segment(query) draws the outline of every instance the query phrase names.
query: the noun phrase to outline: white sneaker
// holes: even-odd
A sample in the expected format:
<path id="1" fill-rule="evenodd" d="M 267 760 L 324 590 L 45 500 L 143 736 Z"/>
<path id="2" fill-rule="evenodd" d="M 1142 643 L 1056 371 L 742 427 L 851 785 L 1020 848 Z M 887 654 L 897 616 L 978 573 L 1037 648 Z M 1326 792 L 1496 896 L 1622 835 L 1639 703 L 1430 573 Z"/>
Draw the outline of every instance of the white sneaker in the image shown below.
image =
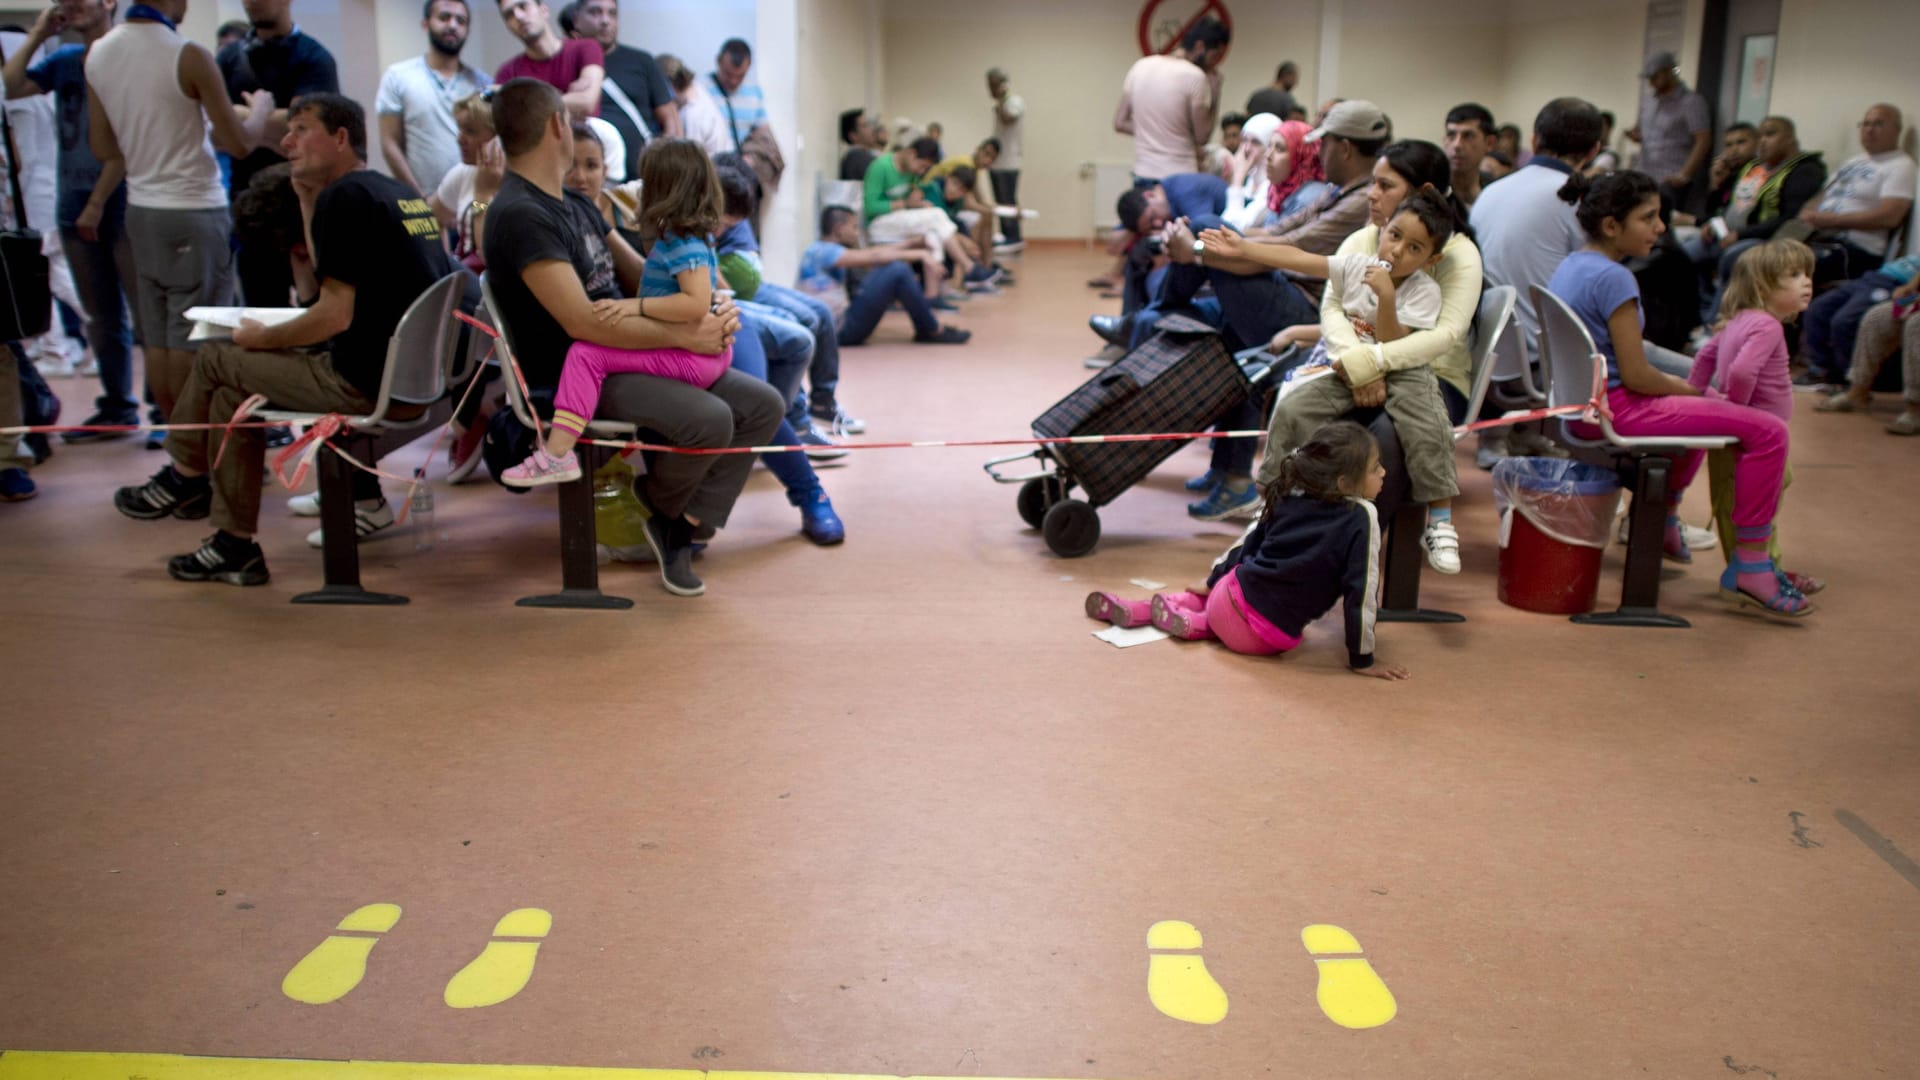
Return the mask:
<path id="1" fill-rule="evenodd" d="M 1709 527 L 1698 527 L 1682 522 L 1681 527 L 1683 537 L 1690 551 L 1700 551 L 1717 549 L 1719 541 L 1717 531 Z M 1618 519 L 1617 538 L 1619 543 L 1624 546 L 1629 544 L 1631 513 L 1621 513 Z"/>
<path id="2" fill-rule="evenodd" d="M 355 503 L 355 527 L 358 540 L 363 543 L 371 537 L 393 527 L 395 523 L 395 515 L 389 503 L 383 498 L 378 500 L 362 500 Z M 323 529 L 314 529 L 306 538 L 310 547 L 321 549 L 324 545 Z"/>
<path id="3" fill-rule="evenodd" d="M 1430 522 L 1424 535 L 1423 541 L 1426 548 L 1429 565 L 1437 572 L 1450 575 L 1460 574 L 1462 568 L 1459 553 L 1459 540 L 1457 532 L 1450 520 Z"/>
<path id="4" fill-rule="evenodd" d="M 318 517 L 321 513 L 318 492 L 292 496 L 288 501 L 288 509 L 294 516 L 307 517 Z"/>

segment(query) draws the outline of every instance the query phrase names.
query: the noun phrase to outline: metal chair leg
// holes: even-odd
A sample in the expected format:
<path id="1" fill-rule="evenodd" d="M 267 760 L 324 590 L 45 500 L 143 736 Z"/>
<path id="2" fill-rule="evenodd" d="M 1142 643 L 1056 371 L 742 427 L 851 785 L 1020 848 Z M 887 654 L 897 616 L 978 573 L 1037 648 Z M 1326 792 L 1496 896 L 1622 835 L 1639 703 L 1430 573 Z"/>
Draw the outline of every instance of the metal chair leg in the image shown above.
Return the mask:
<path id="1" fill-rule="evenodd" d="M 633 600 L 601 593 L 598 584 L 598 568 L 593 499 L 593 474 L 610 456 L 608 449 L 597 445 L 583 444 L 578 447 L 583 472 L 579 479 L 560 485 L 559 498 L 561 553 L 563 587 L 560 592 L 520 598 L 515 605 L 525 607 L 589 609 L 626 609 L 632 607 Z"/>
<path id="2" fill-rule="evenodd" d="M 1426 505 L 1408 501 L 1400 506 L 1389 525 L 1383 587 L 1383 601 L 1377 616 L 1378 622 L 1425 623 L 1456 623 L 1466 621 L 1464 616 L 1453 612 L 1420 608 L 1419 603 L 1419 584 L 1425 555 L 1422 542 L 1427 512 Z"/>
<path id="3" fill-rule="evenodd" d="M 296 595 L 291 601 L 296 604 L 388 606 L 409 604 L 407 596 L 367 591 L 362 587 L 359 573 L 358 542 L 352 486 L 352 468 L 340 455 L 328 450 L 321 450 L 318 461 L 321 520 L 323 535 L 323 587 L 319 590 Z M 355 433 L 345 437 L 347 451 L 360 460 L 370 460 L 374 441 L 371 434 Z"/>
<path id="4" fill-rule="evenodd" d="M 1691 624 L 1683 618 L 1661 612 L 1658 607 L 1666 511 L 1669 497 L 1671 459 L 1662 454 L 1638 455 L 1622 470 L 1633 492 L 1633 504 L 1629 522 L 1629 534 L 1620 605 L 1615 611 L 1573 615 L 1572 621 L 1579 624 L 1659 628 L 1689 628 Z"/>

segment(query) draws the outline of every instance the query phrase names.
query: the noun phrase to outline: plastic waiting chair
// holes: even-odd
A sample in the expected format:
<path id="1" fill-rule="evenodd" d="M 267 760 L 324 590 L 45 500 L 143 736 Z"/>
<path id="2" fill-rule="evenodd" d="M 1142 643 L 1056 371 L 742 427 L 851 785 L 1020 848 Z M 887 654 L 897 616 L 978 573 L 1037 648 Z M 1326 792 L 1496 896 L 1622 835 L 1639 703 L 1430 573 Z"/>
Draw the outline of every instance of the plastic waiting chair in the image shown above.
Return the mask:
<path id="1" fill-rule="evenodd" d="M 516 601 L 516 606 L 549 608 L 624 609 L 632 607 L 632 599 L 604 594 L 599 587 L 593 499 L 593 473 L 611 457 L 611 449 L 582 441 L 576 448 L 581 464 L 582 477 L 559 485 L 562 588 L 559 592 L 523 597 Z M 481 276 L 483 318 L 500 332 L 495 352 L 505 384 L 508 403 L 517 419 L 530 431 L 538 433 L 544 430 L 524 392 L 515 370 L 512 328 L 503 320 L 488 275 Z M 634 424 L 596 419 L 589 423 L 586 437 L 631 440 L 637 431 Z"/>
<path id="2" fill-rule="evenodd" d="M 336 438 L 357 461 L 372 465 L 376 437 L 432 425 L 431 406 L 445 396 L 448 372 L 459 328 L 453 318 L 463 287 L 464 270 L 441 279 L 418 297 L 403 315 L 389 342 L 380 388 L 373 410 L 368 415 L 346 418 L 347 427 Z M 408 604 L 406 596 L 368 591 L 360 585 L 357 532 L 352 491 L 353 467 L 337 453 L 321 452 L 318 464 L 324 580 L 321 590 L 295 595 L 293 603 L 384 605 Z M 326 414 L 275 409 L 270 404 L 253 415 L 275 423 L 308 425 L 323 419 Z M 410 406 L 400 418 L 393 415 L 394 405 Z"/>
<path id="3" fill-rule="evenodd" d="M 1633 499 L 1621 602 L 1615 611 L 1574 615 L 1576 623 L 1628 626 L 1686 628 L 1687 620 L 1660 612 L 1658 607 L 1664 526 L 1673 462 L 1681 453 L 1724 448 L 1738 441 L 1731 437 L 1636 437 L 1620 435 L 1603 414 L 1597 426 L 1575 417 L 1556 417 L 1560 440 L 1572 448 L 1608 454 Z M 1532 292 L 1542 327 L 1542 347 L 1549 405 L 1557 406 L 1585 404 L 1592 396 L 1597 372 L 1604 372 L 1605 357 L 1599 354 L 1584 323 L 1558 296 L 1536 286 Z"/>
<path id="4" fill-rule="evenodd" d="M 1470 424 L 1478 420 L 1487 398 L 1494 372 L 1497 353 L 1504 340 L 1519 336 L 1512 333 L 1518 293 L 1513 286 L 1496 286 L 1487 290 L 1483 296 L 1473 326 L 1474 342 L 1470 355 L 1470 391 L 1465 423 Z M 1455 442 L 1465 438 L 1465 432 L 1456 432 Z"/>

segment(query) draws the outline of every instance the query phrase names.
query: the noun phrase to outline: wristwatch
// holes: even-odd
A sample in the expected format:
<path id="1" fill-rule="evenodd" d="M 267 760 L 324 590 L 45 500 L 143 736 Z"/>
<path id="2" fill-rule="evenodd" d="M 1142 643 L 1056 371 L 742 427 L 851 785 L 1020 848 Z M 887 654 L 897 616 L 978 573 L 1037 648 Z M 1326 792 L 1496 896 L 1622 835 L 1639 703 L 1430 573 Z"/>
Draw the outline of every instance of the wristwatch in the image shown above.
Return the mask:
<path id="1" fill-rule="evenodd" d="M 1192 247 L 1196 265 L 1204 265 L 1204 256 L 1206 249 L 1204 242 L 1199 240 L 1194 240 Z"/>

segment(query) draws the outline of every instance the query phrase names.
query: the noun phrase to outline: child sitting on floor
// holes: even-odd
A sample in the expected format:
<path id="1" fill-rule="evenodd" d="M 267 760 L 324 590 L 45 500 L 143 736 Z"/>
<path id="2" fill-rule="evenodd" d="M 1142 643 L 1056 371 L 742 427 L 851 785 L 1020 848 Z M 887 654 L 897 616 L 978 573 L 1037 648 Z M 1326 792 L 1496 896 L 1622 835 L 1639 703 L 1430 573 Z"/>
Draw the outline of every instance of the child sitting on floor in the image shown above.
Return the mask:
<path id="1" fill-rule="evenodd" d="M 696 322 L 709 312 L 718 284 L 717 261 L 710 238 L 721 220 L 722 197 L 717 174 L 704 149 L 687 139 L 665 139 L 649 144 L 640 161 L 643 197 L 640 220 L 643 231 L 657 237 L 645 261 L 638 299 L 595 302 L 595 312 L 604 323 L 641 316 L 668 323 Z M 714 357 L 677 349 L 625 350 L 576 341 L 567 353 L 556 396 L 553 421 L 544 446 L 536 446 L 529 458 L 502 474 L 504 484 L 521 488 L 576 480 L 582 472 L 573 448 L 595 412 L 606 375 L 620 373 L 643 373 L 682 381 L 703 389 L 712 386 L 731 366 L 731 347 Z"/>
<path id="2" fill-rule="evenodd" d="M 1376 346 L 1437 325 L 1442 303 L 1441 287 L 1427 272 L 1437 265 L 1459 224 L 1456 212 L 1443 194 L 1427 184 L 1403 201 L 1382 229 L 1378 255 L 1315 255 L 1287 245 L 1250 243 L 1228 230 L 1206 230 L 1199 239 L 1203 249 L 1326 280 L 1328 289 L 1348 315 L 1363 344 Z M 1429 564 L 1439 573 L 1460 573 L 1459 537 L 1450 517 L 1453 497 L 1457 492 L 1451 423 L 1430 368 L 1387 371 L 1385 407 L 1393 419 L 1406 453 L 1408 471 L 1418 496 L 1430 506 L 1425 541 Z M 1279 408 L 1295 413 L 1296 431 L 1310 431 L 1355 407 L 1353 395 L 1344 382 L 1321 377 L 1312 394 L 1289 395 Z M 1323 346 L 1310 364 L 1325 362 Z"/>
<path id="3" fill-rule="evenodd" d="M 1790 239 L 1777 239 L 1747 250 L 1733 267 L 1713 337 L 1698 351 L 1688 383 L 1703 391 L 1714 385 L 1729 402 L 1770 413 L 1785 421 L 1791 421 L 1793 390 L 1784 324 L 1805 311 L 1811 299 L 1815 255 L 1805 243 Z M 1724 553 L 1731 559 L 1736 539 L 1732 516 L 1735 457 L 1730 450 L 1708 451 L 1707 464 L 1715 523 Z M 1782 575 L 1804 594 L 1811 595 L 1825 588 L 1821 580 L 1782 570 Z M 1768 552 L 1777 565 L 1780 561 L 1777 531 L 1769 538 Z M 1782 491 L 1793 481 L 1790 465 L 1783 474 Z"/>
<path id="4" fill-rule="evenodd" d="M 1088 615 L 1122 627 L 1153 626 L 1183 640 L 1218 640 L 1236 653 L 1271 656 L 1297 648 L 1306 627 L 1344 598 L 1349 665 L 1355 673 L 1395 681 L 1410 677 L 1406 668 L 1375 664 L 1374 639 L 1379 590 L 1380 529 L 1373 503 L 1385 476 L 1372 434 L 1351 421 L 1328 424 L 1283 461 L 1277 479 L 1266 489 L 1264 514 L 1214 565 L 1204 589 L 1156 594 L 1150 602 L 1125 600 L 1112 593 L 1094 592 L 1085 600 Z"/>

